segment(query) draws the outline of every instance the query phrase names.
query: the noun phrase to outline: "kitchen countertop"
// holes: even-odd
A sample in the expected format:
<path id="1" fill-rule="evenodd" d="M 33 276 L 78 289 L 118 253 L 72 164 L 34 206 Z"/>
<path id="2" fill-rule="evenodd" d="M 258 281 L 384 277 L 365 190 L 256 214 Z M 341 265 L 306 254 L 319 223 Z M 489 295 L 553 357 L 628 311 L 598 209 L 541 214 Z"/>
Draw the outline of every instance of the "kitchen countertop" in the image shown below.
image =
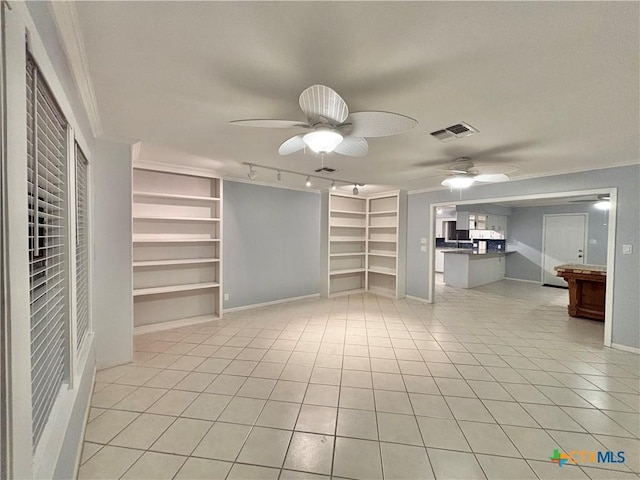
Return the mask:
<path id="1" fill-rule="evenodd" d="M 561 272 L 582 273 L 600 275 L 606 275 L 606 265 L 575 264 L 563 264 L 555 267 L 555 271 Z"/>
<path id="2" fill-rule="evenodd" d="M 475 253 L 470 249 L 443 249 L 443 253 L 454 254 L 468 255 L 472 259 L 490 258 L 497 257 L 501 257 L 511 253 L 515 253 L 515 251 L 490 252 L 482 254 L 475 252 Z"/>

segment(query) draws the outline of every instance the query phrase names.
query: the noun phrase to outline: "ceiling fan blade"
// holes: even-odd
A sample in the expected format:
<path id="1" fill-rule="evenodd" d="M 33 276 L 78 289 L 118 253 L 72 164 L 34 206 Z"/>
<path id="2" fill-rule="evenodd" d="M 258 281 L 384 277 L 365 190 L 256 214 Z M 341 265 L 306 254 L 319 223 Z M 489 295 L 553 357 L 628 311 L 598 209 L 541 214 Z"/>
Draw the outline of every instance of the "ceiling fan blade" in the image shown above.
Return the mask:
<path id="1" fill-rule="evenodd" d="M 275 128 L 311 128 L 311 126 L 304 122 L 300 121 L 287 120 L 271 119 L 249 119 L 245 120 L 234 120 L 229 122 L 235 125 L 252 127 Z"/>
<path id="2" fill-rule="evenodd" d="M 334 152 L 342 155 L 356 157 L 361 157 L 366 155 L 368 151 L 368 143 L 366 139 L 361 137 L 346 136 L 343 140 L 334 150 Z"/>
<path id="3" fill-rule="evenodd" d="M 473 173 L 480 175 L 484 175 L 505 174 L 512 173 L 520 169 L 515 165 L 492 165 L 486 164 L 484 165 L 478 165 L 473 167 Z"/>
<path id="4" fill-rule="evenodd" d="M 314 123 L 322 117 L 325 118 L 335 125 L 341 124 L 345 121 L 349 114 L 348 108 L 344 100 L 331 88 L 323 85 L 314 85 L 304 90 L 299 98 L 299 103 L 300 107 L 307 117 L 310 123 Z"/>
<path id="5" fill-rule="evenodd" d="M 306 145 L 303 140 L 303 135 L 297 135 L 290 138 L 281 144 L 278 151 L 280 155 L 288 155 L 304 149 Z"/>
<path id="6" fill-rule="evenodd" d="M 352 124 L 351 135 L 359 137 L 379 137 L 399 134 L 409 130 L 417 126 L 417 120 L 407 116 L 395 113 L 379 111 L 365 111 L 351 113 L 347 119 L 347 122 Z"/>
<path id="7" fill-rule="evenodd" d="M 465 174 L 470 173 L 466 170 L 459 169 L 453 168 L 449 168 L 451 169 L 438 169 L 439 171 L 451 174 Z"/>
<path id="8" fill-rule="evenodd" d="M 490 183 L 495 183 L 502 182 L 510 180 L 510 178 L 507 174 L 501 173 L 495 174 L 482 174 L 474 176 L 474 180 L 479 182 Z"/>

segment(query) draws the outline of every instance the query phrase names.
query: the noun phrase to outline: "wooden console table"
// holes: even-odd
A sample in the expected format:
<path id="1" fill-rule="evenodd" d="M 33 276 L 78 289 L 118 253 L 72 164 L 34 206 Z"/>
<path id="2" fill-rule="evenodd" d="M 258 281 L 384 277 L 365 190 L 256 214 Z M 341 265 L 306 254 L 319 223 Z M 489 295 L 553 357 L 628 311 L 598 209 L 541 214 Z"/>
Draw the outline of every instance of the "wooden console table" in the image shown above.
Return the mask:
<path id="1" fill-rule="evenodd" d="M 570 316 L 594 319 L 604 321 L 605 313 L 605 308 L 606 266 L 596 265 L 574 264 L 564 264 L 555 267 L 556 275 L 565 279 L 569 286 L 569 299 L 568 312 Z"/>

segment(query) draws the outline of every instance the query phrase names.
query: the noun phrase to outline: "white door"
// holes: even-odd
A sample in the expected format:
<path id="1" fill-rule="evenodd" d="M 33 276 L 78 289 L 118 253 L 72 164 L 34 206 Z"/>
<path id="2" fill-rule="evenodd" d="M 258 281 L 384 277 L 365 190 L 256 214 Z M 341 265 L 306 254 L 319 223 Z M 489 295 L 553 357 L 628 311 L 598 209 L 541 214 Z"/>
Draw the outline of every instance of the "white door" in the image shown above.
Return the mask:
<path id="1" fill-rule="evenodd" d="M 543 284 L 566 287 L 567 283 L 562 277 L 557 277 L 554 267 L 561 264 L 571 263 L 576 264 L 584 264 L 585 258 L 585 237 L 587 221 L 587 214 L 573 214 L 571 215 L 544 215 L 543 258 Z"/>

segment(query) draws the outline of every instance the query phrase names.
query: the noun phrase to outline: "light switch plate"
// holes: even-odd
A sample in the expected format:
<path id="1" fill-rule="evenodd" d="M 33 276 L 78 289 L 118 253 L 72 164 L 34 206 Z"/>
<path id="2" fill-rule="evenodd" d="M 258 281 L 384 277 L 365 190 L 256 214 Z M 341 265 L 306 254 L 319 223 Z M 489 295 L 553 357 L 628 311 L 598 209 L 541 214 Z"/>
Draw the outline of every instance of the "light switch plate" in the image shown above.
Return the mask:
<path id="1" fill-rule="evenodd" d="M 632 245 L 628 244 L 623 244 L 622 247 L 622 254 L 632 254 L 632 249 L 633 251 Z"/>
<path id="2" fill-rule="evenodd" d="M 589 245 L 597 245 L 597 239 L 590 239 L 589 241 Z"/>
<path id="3" fill-rule="evenodd" d="M 427 252 L 427 246 L 425 245 L 421 245 L 421 252 Z"/>
<path id="4" fill-rule="evenodd" d="M 224 293 L 223 298 L 224 301 L 228 301 L 229 299 L 229 295 L 228 293 Z"/>
<path id="5" fill-rule="evenodd" d="M 427 243 L 427 238 L 425 237 L 421 237 L 420 240 L 420 244 L 422 245 L 426 245 Z"/>

